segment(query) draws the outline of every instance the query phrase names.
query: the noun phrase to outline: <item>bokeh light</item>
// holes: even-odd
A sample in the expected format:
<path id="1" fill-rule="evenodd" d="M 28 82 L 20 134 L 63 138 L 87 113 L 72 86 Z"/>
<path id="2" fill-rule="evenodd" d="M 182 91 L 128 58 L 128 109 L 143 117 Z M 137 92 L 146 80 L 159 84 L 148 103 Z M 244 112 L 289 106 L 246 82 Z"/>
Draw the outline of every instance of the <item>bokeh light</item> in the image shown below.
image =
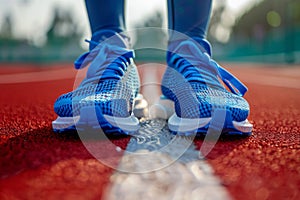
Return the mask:
<path id="1" fill-rule="evenodd" d="M 270 11 L 266 14 L 268 15 L 266 16 L 268 24 L 273 27 L 279 27 L 281 23 L 281 17 L 278 12 L 274 11 Z"/>

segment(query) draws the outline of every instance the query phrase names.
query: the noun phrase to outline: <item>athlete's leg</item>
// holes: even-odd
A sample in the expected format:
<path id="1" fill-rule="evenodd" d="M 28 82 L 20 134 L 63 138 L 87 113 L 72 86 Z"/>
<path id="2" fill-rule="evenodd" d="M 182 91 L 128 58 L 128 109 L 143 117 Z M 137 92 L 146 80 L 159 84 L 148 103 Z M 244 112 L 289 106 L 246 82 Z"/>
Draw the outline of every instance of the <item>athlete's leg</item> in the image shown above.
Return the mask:
<path id="1" fill-rule="evenodd" d="M 190 37 L 202 39 L 204 40 L 206 36 L 208 26 L 211 12 L 212 0 L 168 0 L 168 25 L 169 29 L 177 31 L 185 34 Z M 208 42 L 206 45 L 204 41 L 202 45 L 210 55 L 210 47 Z M 170 36 L 170 40 L 172 40 L 172 36 Z"/>
<path id="2" fill-rule="evenodd" d="M 85 0 L 87 12 L 88 14 L 90 25 L 92 33 L 92 40 L 95 41 L 99 41 L 103 35 L 98 33 L 102 31 L 103 30 L 108 30 L 120 33 L 124 31 L 125 29 L 124 5 L 124 0 Z"/>

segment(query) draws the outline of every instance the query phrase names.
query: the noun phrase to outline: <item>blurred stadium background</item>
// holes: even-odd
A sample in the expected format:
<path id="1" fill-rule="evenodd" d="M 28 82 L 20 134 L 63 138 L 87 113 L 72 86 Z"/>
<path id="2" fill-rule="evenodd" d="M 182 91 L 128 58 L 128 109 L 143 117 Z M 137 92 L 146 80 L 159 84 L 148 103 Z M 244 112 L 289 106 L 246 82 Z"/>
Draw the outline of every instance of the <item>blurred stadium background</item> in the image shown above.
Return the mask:
<path id="1" fill-rule="evenodd" d="M 257 62 L 280 63 L 300 63 L 300 2 L 296 0 L 243 0 L 239 1 L 229 0 L 215 0 L 208 37 L 213 45 L 214 58 L 219 61 Z M 34 0 L 0 0 L 1 5 L 0 12 L 0 62 L 4 63 L 11 62 L 47 63 L 52 62 L 68 62 L 73 60 L 81 53 L 87 49 L 87 44 L 83 43 L 84 38 L 90 38 L 88 21 L 83 0 L 78 1 L 68 0 L 61 1 L 57 0 L 48 0 L 44 1 Z M 130 31 L 137 27 L 161 27 L 166 28 L 166 1 L 156 0 L 151 1 L 127 0 L 126 13 L 127 25 Z M 147 42 L 155 41 L 166 42 L 166 34 L 162 33 L 158 35 L 136 35 L 135 45 L 142 41 Z M 164 52 L 155 52 L 151 57 L 147 51 L 140 51 L 138 58 L 141 61 L 152 59 L 164 61 Z"/>

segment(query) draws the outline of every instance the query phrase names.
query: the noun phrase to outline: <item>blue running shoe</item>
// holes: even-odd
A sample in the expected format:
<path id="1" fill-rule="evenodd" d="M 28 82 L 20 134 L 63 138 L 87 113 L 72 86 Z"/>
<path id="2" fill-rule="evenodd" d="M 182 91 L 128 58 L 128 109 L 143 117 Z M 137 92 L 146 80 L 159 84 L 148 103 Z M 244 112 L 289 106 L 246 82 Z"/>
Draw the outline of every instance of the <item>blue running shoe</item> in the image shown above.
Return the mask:
<path id="1" fill-rule="evenodd" d="M 139 121 L 131 113 L 133 102 L 139 91 L 140 82 L 136 66 L 133 61 L 134 54 L 133 50 L 129 50 L 127 44 L 126 37 L 115 32 L 105 31 L 105 36 L 109 35 L 109 37 L 104 37 L 102 42 L 87 41 L 90 43 L 90 51 L 80 56 L 74 63 L 76 69 L 80 69 L 89 66 L 85 79 L 81 83 L 78 88 L 71 92 L 61 95 L 56 101 L 54 105 L 54 110 L 59 117 L 52 123 L 53 130 L 58 133 L 79 130 L 97 130 L 101 129 L 108 134 L 127 134 L 135 132 L 139 127 Z"/>
<path id="2" fill-rule="evenodd" d="M 209 43 L 204 40 L 198 38 L 194 38 L 170 44 L 167 59 L 168 66 L 162 80 L 162 92 L 164 96 L 174 102 L 175 112 L 168 120 L 169 129 L 174 132 L 183 135 L 191 135 L 196 133 L 201 134 L 206 134 L 209 128 L 219 131 L 223 134 L 238 135 L 251 135 L 253 125 L 248 122 L 247 118 L 249 114 L 249 105 L 246 100 L 242 97 L 248 89 L 235 77 L 210 58 L 210 52 L 207 53 L 207 49 L 210 51 Z M 230 92 L 225 88 L 225 84 L 229 88 Z M 206 49 L 203 48 L 203 43 L 206 44 Z"/>

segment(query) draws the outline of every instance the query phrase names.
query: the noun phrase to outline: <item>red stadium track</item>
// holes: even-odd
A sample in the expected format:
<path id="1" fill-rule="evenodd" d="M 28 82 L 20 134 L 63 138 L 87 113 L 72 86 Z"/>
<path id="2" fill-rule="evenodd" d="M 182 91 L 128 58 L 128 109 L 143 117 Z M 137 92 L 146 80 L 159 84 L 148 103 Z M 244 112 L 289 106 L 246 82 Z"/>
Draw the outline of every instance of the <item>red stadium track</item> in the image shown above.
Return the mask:
<path id="1" fill-rule="evenodd" d="M 74 135 L 58 135 L 53 133 L 51 129 L 51 121 L 56 117 L 53 111 L 52 106 L 57 96 L 72 89 L 76 73 L 69 64 L 64 65 L 23 68 L 24 66 L 6 65 L 0 66 L 0 87 L 1 91 L 0 108 L 0 199 L 99 199 L 109 184 L 109 179 L 113 170 L 94 159 L 85 148 L 78 137 Z M 300 183 L 300 67 L 280 68 L 274 68 L 264 67 L 254 68 L 250 65 L 229 69 L 248 85 L 249 91 L 246 96 L 251 106 L 250 120 L 254 125 L 253 135 L 248 138 L 222 138 L 206 158 L 234 199 L 300 199 L 299 187 Z M 129 138 L 115 138 L 112 142 L 125 149 Z M 196 139 L 195 143 L 199 149 L 203 139 Z M 119 157 L 110 158 L 118 163 Z"/>

